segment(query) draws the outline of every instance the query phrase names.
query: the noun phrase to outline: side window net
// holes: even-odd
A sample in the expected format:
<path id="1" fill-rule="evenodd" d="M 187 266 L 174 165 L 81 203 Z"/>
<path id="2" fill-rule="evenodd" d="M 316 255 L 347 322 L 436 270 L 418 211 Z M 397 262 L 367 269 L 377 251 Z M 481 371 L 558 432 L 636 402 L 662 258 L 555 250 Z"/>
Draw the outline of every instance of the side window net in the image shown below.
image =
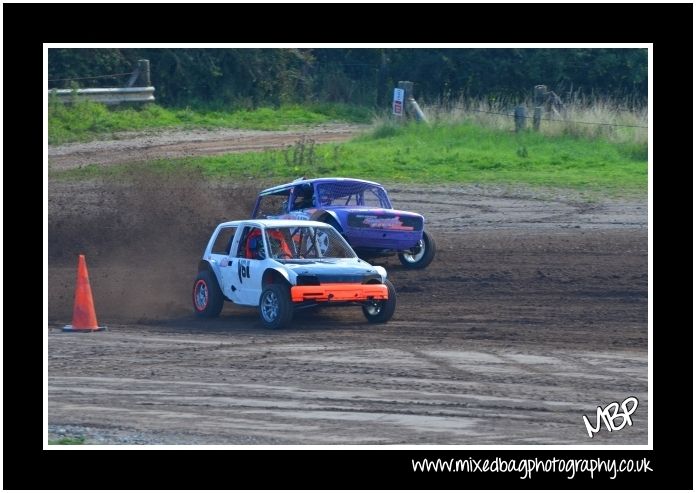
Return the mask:
<path id="1" fill-rule="evenodd" d="M 236 227 L 230 227 L 221 229 L 216 239 L 212 249 L 212 253 L 214 254 L 229 255 L 235 233 L 237 229 Z"/>

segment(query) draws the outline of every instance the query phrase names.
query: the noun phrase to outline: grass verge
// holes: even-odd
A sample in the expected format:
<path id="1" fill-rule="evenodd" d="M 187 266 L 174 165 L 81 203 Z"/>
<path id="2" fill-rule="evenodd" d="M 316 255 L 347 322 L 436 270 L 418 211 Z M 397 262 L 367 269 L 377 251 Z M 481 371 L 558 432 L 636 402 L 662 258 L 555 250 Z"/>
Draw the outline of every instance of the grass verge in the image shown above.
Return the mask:
<path id="1" fill-rule="evenodd" d="M 50 445 L 82 445 L 85 441 L 85 437 L 68 437 L 55 440 L 49 440 L 48 443 Z"/>
<path id="2" fill-rule="evenodd" d="M 236 110 L 231 108 L 209 109 L 173 109 L 151 104 L 138 108 L 109 108 L 102 104 L 82 100 L 68 106 L 52 98 L 49 103 L 48 124 L 49 144 L 55 145 L 73 141 L 85 141 L 97 138 L 108 138 L 113 132 L 175 127 L 194 128 L 229 128 L 271 130 L 281 130 L 293 125 L 316 125 L 333 121 L 356 123 L 370 123 L 372 112 L 366 108 L 341 104 L 330 104 L 288 105 L 275 108 L 260 108 L 253 110 Z"/>
<path id="3" fill-rule="evenodd" d="M 344 176 L 394 182 L 433 183 L 486 183 L 515 184 L 637 192 L 647 191 L 647 144 L 633 143 L 614 143 L 606 140 L 571 136 L 550 136 L 529 132 L 519 134 L 467 124 L 412 125 L 400 126 L 386 124 L 376 128 L 370 133 L 346 143 L 316 145 L 308 138 L 285 150 L 244 153 L 154 161 L 136 165 L 160 172 L 195 169 L 210 178 L 249 179 L 267 178 L 280 181 L 303 176 Z M 77 179 L 120 177 L 130 168 L 125 166 L 89 166 L 74 170 L 52 173 L 52 178 Z"/>

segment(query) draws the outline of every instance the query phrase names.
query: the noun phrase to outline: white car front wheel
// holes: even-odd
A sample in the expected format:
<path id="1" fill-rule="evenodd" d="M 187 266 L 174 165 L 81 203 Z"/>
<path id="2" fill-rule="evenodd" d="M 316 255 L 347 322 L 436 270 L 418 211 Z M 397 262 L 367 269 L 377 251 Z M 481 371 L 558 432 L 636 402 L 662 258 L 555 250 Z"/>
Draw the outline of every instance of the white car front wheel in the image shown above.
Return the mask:
<path id="1" fill-rule="evenodd" d="M 286 325 L 292 320 L 294 309 L 290 297 L 288 288 L 279 284 L 271 284 L 266 286 L 261 295 L 259 308 L 262 322 L 266 328 L 273 329 L 281 328 Z"/>
<path id="2" fill-rule="evenodd" d="M 389 280 L 385 280 L 384 283 L 387 287 L 388 291 L 388 299 L 377 301 L 370 301 L 363 304 L 362 311 L 368 322 L 373 323 L 384 323 L 390 320 L 395 312 L 396 304 L 396 291 L 393 285 Z"/>

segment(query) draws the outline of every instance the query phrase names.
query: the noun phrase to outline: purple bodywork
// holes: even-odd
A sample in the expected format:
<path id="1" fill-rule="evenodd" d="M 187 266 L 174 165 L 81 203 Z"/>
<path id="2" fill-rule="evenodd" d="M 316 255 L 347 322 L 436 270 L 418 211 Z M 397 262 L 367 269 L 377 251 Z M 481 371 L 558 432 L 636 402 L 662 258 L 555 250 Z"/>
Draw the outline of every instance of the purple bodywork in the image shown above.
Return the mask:
<path id="1" fill-rule="evenodd" d="M 421 214 L 393 209 L 386 190 L 377 183 L 364 180 L 345 178 L 319 178 L 317 179 L 300 179 L 289 183 L 264 190 L 259 194 L 252 214 L 252 218 L 298 219 L 317 220 L 330 223 L 339 230 L 358 253 L 379 255 L 406 251 L 417 246 L 423 237 L 424 219 Z"/>

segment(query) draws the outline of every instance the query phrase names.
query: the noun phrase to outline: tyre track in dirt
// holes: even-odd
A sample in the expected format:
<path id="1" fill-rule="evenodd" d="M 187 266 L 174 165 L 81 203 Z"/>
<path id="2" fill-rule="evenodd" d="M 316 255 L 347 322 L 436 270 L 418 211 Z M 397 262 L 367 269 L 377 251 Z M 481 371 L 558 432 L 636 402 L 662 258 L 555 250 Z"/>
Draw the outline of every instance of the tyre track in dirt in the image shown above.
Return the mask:
<path id="1" fill-rule="evenodd" d="M 304 139 L 318 143 L 339 142 L 348 140 L 370 127 L 366 125 L 346 124 L 324 124 L 316 127 L 279 131 L 236 130 L 230 129 L 208 130 L 178 130 L 160 131 L 156 133 L 122 133 L 114 140 L 67 144 L 49 147 L 48 154 L 49 169 L 54 171 L 72 169 L 91 164 L 108 165 L 185 157 L 255 151 L 284 148 Z"/>
<path id="2" fill-rule="evenodd" d="M 314 343 L 312 334 L 278 334 L 272 350 L 276 357 L 265 361 L 248 358 L 259 353 L 250 348 L 238 354 L 214 350 L 202 360 L 190 352 L 165 351 L 162 358 L 152 361 L 149 355 L 135 355 L 140 365 L 118 353 L 84 358 L 88 351 L 75 349 L 85 338 L 51 332 L 50 344 L 58 351 L 70 345 L 82 358 L 77 368 L 74 360 L 53 360 L 49 373 L 49 415 L 54 426 L 77 426 L 88 429 L 111 430 L 110 443 L 124 443 L 130 433 L 158 433 L 157 443 L 308 443 L 536 443 L 564 443 L 581 441 L 584 431 L 578 414 L 591 400 L 612 398 L 614 376 L 609 383 L 599 367 L 596 373 L 558 360 L 555 355 L 575 352 L 557 349 L 543 357 L 519 348 L 509 350 L 469 344 L 466 350 L 427 345 L 410 336 L 408 342 L 424 348 L 425 357 L 410 357 L 398 332 L 388 337 L 367 333 L 360 346 L 342 347 L 331 355 L 305 350 L 297 354 L 297 342 Z M 644 416 L 637 414 L 634 427 L 619 439 L 616 435 L 598 435 L 595 442 L 630 443 L 644 439 L 639 429 L 646 424 Z M 98 347 L 120 340 L 120 332 L 148 334 L 147 327 L 120 327 L 98 336 Z M 534 372 L 512 367 L 498 356 L 533 359 L 544 368 Z M 638 369 L 641 365 L 638 352 L 609 356 L 609 363 Z M 646 404 L 645 390 L 635 394 Z M 351 337 L 339 331 L 333 339 Z M 147 344 L 147 336 L 139 344 Z M 228 337 L 235 337 L 233 328 Z"/>

